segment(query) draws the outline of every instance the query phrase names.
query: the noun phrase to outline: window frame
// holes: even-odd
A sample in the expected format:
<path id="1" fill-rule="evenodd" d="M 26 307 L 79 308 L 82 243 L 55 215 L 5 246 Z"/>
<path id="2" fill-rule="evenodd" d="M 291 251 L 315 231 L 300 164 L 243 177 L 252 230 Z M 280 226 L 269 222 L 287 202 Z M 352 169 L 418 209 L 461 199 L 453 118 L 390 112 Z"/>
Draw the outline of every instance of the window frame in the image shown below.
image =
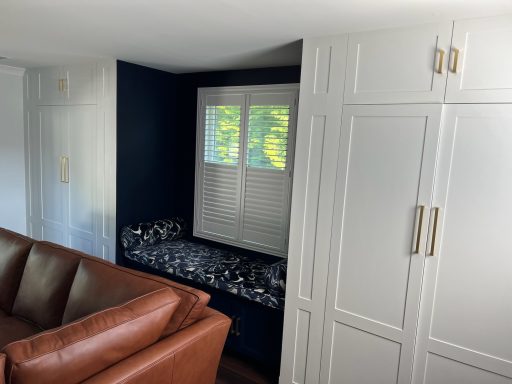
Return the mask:
<path id="1" fill-rule="evenodd" d="M 198 88 L 196 136 L 196 152 L 194 198 L 194 213 L 193 236 L 222 243 L 241 248 L 260 252 L 286 258 L 288 254 L 291 202 L 295 153 L 295 146 L 297 126 L 299 89 L 300 84 L 296 83 L 280 84 L 249 86 L 210 87 Z M 251 95 L 266 94 L 271 93 L 289 93 L 290 95 L 287 154 L 286 168 L 280 171 L 285 174 L 287 194 L 284 198 L 284 206 L 286 213 L 283 232 L 284 238 L 284 247 L 279 249 L 261 244 L 242 240 L 241 235 L 243 228 L 244 211 L 242 207 L 245 196 L 245 185 L 248 158 L 247 147 L 248 143 L 250 102 Z M 223 96 L 228 98 L 236 95 L 241 96 L 240 112 L 240 126 L 239 161 L 237 165 L 237 196 L 238 200 L 237 211 L 238 218 L 237 223 L 237 231 L 239 239 L 234 239 L 228 236 L 205 231 L 201 228 L 202 218 L 202 201 L 204 176 L 206 120 L 207 97 Z M 275 170 L 266 168 L 271 172 Z"/>

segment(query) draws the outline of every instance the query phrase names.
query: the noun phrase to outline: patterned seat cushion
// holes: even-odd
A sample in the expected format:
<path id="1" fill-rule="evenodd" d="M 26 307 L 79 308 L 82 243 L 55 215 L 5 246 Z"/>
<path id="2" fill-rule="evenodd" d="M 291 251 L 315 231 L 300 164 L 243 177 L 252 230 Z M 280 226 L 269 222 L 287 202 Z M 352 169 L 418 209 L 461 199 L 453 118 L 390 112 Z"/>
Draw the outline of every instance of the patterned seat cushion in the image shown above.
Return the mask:
<path id="1" fill-rule="evenodd" d="M 173 241 L 164 241 L 151 245 L 140 245 L 130 249 L 125 249 L 125 256 L 130 259 L 153 268 L 184 278 L 220 289 L 268 306 L 280 309 L 284 308 L 284 293 L 286 274 L 286 261 L 270 264 L 262 260 L 201 244 L 181 239 Z"/>
<path id="2" fill-rule="evenodd" d="M 125 249 L 132 249 L 136 247 L 147 246 L 151 246 L 167 240 L 175 240 L 181 238 L 185 233 L 186 226 L 184 220 L 180 218 L 157 220 L 152 222 L 140 223 L 134 225 L 124 226 L 121 230 L 121 243 Z"/>

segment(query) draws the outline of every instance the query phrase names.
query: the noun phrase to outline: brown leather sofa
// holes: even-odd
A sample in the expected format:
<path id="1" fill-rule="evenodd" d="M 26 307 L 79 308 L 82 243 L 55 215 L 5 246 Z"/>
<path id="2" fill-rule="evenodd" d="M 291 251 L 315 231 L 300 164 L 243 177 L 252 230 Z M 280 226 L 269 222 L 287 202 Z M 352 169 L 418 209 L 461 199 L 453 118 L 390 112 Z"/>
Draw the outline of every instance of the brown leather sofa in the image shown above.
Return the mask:
<path id="1" fill-rule="evenodd" d="M 230 323 L 230 318 L 206 306 L 210 297 L 202 291 L 161 278 L 120 267 L 91 256 L 48 242 L 40 242 L 1 228 L 0 229 L 0 384 L 9 383 L 65 384 L 70 383 L 102 384 L 107 383 L 134 383 L 213 384 Z"/>

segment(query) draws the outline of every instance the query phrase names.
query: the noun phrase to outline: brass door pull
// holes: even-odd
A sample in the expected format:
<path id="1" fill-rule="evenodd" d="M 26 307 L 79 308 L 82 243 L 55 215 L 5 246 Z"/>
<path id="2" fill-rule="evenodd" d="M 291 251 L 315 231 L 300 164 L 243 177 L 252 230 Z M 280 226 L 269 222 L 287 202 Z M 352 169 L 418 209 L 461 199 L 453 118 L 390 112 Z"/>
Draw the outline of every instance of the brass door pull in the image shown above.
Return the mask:
<path id="1" fill-rule="evenodd" d="M 436 240 L 437 236 L 438 224 L 440 208 L 436 207 L 434 209 L 433 207 L 434 213 L 434 219 L 432 231 L 431 240 L 431 244 L 429 254 L 429 256 L 435 256 L 435 252 Z"/>
<path id="2" fill-rule="evenodd" d="M 419 206 L 418 222 L 416 239 L 415 243 L 414 252 L 415 254 L 419 254 L 420 250 L 421 237 L 422 233 L 423 220 L 425 207 L 424 205 Z"/>
<path id="3" fill-rule="evenodd" d="M 458 65 L 460 50 L 457 48 L 453 48 L 454 55 L 453 62 L 452 71 L 455 75 L 456 74 L 458 69 Z"/>
<path id="4" fill-rule="evenodd" d="M 60 156 L 60 181 L 64 183 L 65 182 L 65 158 L 64 156 Z"/>
<path id="5" fill-rule="evenodd" d="M 443 72 L 443 68 L 445 52 L 443 49 L 439 49 L 438 65 L 437 68 L 436 72 L 440 74 L 444 73 Z"/>

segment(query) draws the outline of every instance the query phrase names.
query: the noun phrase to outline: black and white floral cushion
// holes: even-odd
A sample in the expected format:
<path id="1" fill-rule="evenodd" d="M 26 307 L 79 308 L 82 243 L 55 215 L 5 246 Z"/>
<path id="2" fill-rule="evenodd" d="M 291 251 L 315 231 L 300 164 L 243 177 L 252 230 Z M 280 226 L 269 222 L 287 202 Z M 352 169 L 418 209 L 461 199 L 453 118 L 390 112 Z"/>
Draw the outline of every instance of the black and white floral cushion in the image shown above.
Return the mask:
<path id="1" fill-rule="evenodd" d="M 172 241 L 162 241 L 151 244 L 146 241 L 133 247 L 125 247 L 125 256 L 130 259 L 153 268 L 184 278 L 220 289 L 274 308 L 284 309 L 284 295 L 286 276 L 286 261 L 271 264 L 262 260 L 182 239 Z M 131 241 L 126 244 L 137 244 L 138 242 Z"/>
<path id="2" fill-rule="evenodd" d="M 122 246 L 126 249 L 131 249 L 137 247 L 151 246 L 159 243 L 163 241 L 169 241 L 181 238 L 185 233 L 186 226 L 184 220 L 180 218 L 174 218 L 170 219 L 166 219 L 126 226 L 122 227 L 120 236 Z"/>

